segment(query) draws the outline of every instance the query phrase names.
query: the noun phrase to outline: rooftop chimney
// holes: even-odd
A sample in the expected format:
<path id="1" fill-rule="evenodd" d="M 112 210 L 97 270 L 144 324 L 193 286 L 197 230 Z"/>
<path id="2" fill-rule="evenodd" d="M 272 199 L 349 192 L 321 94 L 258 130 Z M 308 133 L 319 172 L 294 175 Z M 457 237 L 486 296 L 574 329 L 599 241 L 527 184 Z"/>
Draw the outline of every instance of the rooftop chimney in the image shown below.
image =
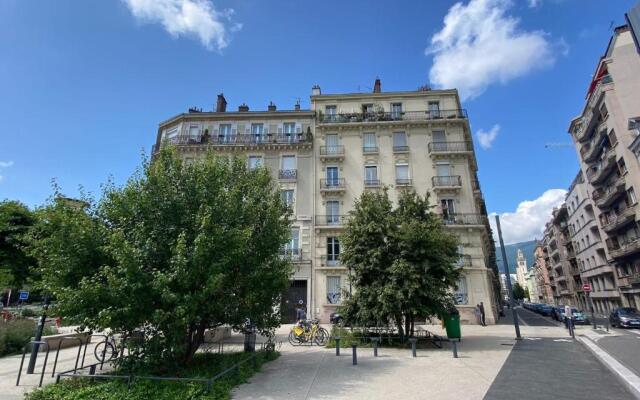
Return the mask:
<path id="1" fill-rule="evenodd" d="M 217 112 L 226 112 L 227 101 L 226 100 L 222 92 L 217 97 L 216 109 L 214 110 Z"/>
<path id="2" fill-rule="evenodd" d="M 276 110 L 276 106 L 271 100 L 268 106 L 268 111 L 271 112 L 275 112 Z"/>
<path id="3" fill-rule="evenodd" d="M 320 86 L 316 84 L 317 85 L 313 85 L 312 90 L 312 96 L 319 95 L 321 95 L 321 90 Z"/>
<path id="4" fill-rule="evenodd" d="M 295 104 L 294 109 L 296 111 L 300 111 L 300 100 L 298 99 Z"/>
<path id="5" fill-rule="evenodd" d="M 248 112 L 249 110 L 249 106 L 244 103 L 243 103 L 238 107 L 238 111 L 241 112 Z"/>
<path id="6" fill-rule="evenodd" d="M 376 78 L 374 85 L 373 92 L 374 93 L 381 93 L 381 82 L 379 78 Z"/>

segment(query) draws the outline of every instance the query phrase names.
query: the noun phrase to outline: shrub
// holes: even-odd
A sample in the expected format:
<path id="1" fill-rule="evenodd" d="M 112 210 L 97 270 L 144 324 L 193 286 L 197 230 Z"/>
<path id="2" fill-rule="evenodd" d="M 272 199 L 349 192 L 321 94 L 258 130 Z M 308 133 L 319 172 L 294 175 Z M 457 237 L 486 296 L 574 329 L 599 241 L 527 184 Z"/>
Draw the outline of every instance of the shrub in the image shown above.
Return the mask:
<path id="1" fill-rule="evenodd" d="M 33 309 L 27 308 L 25 308 L 21 310 L 21 315 L 24 317 L 34 317 L 38 315 Z"/>
<path id="2" fill-rule="evenodd" d="M 20 353 L 25 345 L 29 342 L 35 331 L 36 324 L 34 321 L 26 319 L 16 319 L 4 323 L 0 323 L 0 355 L 4 356 L 9 354 Z"/>

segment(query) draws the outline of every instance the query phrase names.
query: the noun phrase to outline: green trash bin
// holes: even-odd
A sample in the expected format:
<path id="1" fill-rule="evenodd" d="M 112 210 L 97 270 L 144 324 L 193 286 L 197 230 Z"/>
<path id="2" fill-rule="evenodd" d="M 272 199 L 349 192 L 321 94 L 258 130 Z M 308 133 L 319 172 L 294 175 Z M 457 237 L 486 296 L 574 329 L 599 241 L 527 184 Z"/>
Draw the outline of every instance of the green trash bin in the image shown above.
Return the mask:
<path id="1" fill-rule="evenodd" d="M 447 335 L 449 339 L 461 339 L 461 329 L 459 312 L 455 309 L 449 312 L 444 318 L 444 322 L 446 330 Z"/>

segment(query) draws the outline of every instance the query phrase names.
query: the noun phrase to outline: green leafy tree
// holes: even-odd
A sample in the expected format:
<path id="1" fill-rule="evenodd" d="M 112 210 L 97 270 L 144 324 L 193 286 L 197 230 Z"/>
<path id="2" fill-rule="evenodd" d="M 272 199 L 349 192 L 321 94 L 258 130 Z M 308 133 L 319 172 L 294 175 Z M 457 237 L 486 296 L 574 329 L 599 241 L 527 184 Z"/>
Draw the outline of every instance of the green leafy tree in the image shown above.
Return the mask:
<path id="1" fill-rule="evenodd" d="M 513 297 L 516 300 L 521 300 L 525 298 L 525 291 L 521 285 L 517 282 L 515 282 L 512 287 Z"/>
<path id="2" fill-rule="evenodd" d="M 100 201 L 87 207 L 78 207 L 63 201 L 55 201 L 40 211 L 42 217 L 33 234 L 32 248 L 42 274 L 43 286 L 56 297 L 60 314 L 92 329 L 109 329 L 129 335 L 134 329 L 145 328 L 145 358 L 160 365 L 178 365 L 188 363 L 203 341 L 206 330 L 225 324 L 240 327 L 248 317 L 261 332 L 271 330 L 280 323 L 276 305 L 288 286 L 292 270 L 289 262 L 280 256 L 280 249 L 290 237 L 290 216 L 268 171 L 262 167 L 251 171 L 243 159 L 216 158 L 211 152 L 198 162 L 184 163 L 173 149 L 163 149 L 153 162 L 144 162 L 142 168 L 121 188 L 108 184 Z"/>
<path id="3" fill-rule="evenodd" d="M 455 266 L 459 258 L 457 238 L 444 230 L 441 218 L 430 209 L 428 196 L 422 197 L 411 191 L 405 191 L 400 194 L 398 206 L 394 208 L 386 190 L 379 192 L 366 192 L 357 200 L 342 238 L 343 248 L 341 259 L 351 271 L 351 280 L 357 291 L 345 302 L 344 313 L 361 325 L 386 325 L 392 322 L 398 329 L 401 341 L 413 334 L 414 320 L 444 313 L 454 305 L 452 291 L 459 277 L 459 272 Z"/>
<path id="4" fill-rule="evenodd" d="M 26 284 L 31 276 L 31 268 L 33 261 L 26 251 L 26 235 L 36 220 L 32 211 L 23 204 L 17 201 L 7 201 L 0 202 L 0 286 L 4 287 L 21 288 Z"/>
<path id="5" fill-rule="evenodd" d="M 525 288 L 524 289 L 524 298 L 525 298 L 530 301 L 531 300 L 530 297 L 529 288 L 527 287 Z"/>

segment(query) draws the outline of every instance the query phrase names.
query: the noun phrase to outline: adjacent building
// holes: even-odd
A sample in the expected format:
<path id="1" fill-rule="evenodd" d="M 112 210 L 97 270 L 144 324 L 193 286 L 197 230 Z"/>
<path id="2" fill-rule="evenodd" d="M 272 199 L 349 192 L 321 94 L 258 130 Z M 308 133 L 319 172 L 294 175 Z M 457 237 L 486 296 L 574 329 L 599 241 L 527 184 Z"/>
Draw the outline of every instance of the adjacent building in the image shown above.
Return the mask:
<path id="1" fill-rule="evenodd" d="M 517 262 L 516 270 L 517 282 L 523 289 L 527 287 L 526 277 L 527 271 L 527 262 L 521 249 L 517 249 L 517 255 L 516 264 Z"/>
<path id="2" fill-rule="evenodd" d="M 215 111 L 209 112 L 193 109 L 160 123 L 154 149 L 173 144 L 188 161 L 210 150 L 226 155 L 243 155 L 251 167 L 267 166 L 282 189 L 283 199 L 291 205 L 295 215 L 290 242 L 282 251 L 284 257 L 291 257 L 295 267 L 291 287 L 283 304 L 284 320 L 295 318 L 294 305 L 302 299 L 310 315 L 326 321 L 342 302 L 344 294 L 357 289 L 350 286 L 348 269 L 340 262 L 340 236 L 356 199 L 365 191 L 387 188 L 393 201 L 402 190 L 413 189 L 420 193 L 430 193 L 446 228 L 459 237 L 461 258 L 457 264 L 462 273 L 455 296 L 463 322 L 476 323 L 473 311 L 476 304 L 483 302 L 487 311 L 487 323 L 495 322 L 497 275 L 494 244 L 491 239 L 485 204 L 477 177 L 477 164 L 467 114 L 461 106 L 457 90 L 431 90 L 424 88 L 415 91 L 382 92 L 380 80 L 376 80 L 373 93 L 324 94 L 318 85 L 313 86 L 309 109 L 277 110 L 276 105 L 270 104 L 266 111 L 251 111 L 244 103 L 235 111 L 227 111 L 225 97 L 219 94 Z"/>

